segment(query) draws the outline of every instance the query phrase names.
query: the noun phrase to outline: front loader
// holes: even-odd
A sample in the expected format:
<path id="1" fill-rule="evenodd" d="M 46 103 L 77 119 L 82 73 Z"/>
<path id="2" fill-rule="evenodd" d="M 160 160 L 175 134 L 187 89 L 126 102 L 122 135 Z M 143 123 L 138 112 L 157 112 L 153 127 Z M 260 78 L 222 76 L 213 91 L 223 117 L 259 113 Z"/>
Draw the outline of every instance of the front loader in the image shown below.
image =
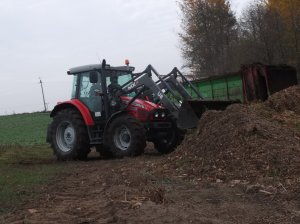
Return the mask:
<path id="1" fill-rule="evenodd" d="M 150 65 L 141 73 L 134 74 L 135 77 L 139 77 L 143 74 L 147 74 L 147 76 L 157 80 L 155 83 L 156 87 L 163 93 L 163 98 L 156 97 L 151 90 L 145 91 L 143 95 L 146 99 L 150 99 L 154 102 L 164 106 L 164 107 L 169 109 L 173 113 L 176 118 L 178 128 L 183 129 L 190 129 L 196 127 L 199 119 L 206 110 L 224 110 L 228 106 L 234 103 L 238 103 L 238 101 L 229 101 L 209 100 L 205 100 L 199 92 L 191 82 L 175 67 L 169 74 L 162 76 L 156 71 L 152 65 Z M 192 92 L 193 93 L 189 93 L 184 86 L 183 83 L 189 86 Z M 177 79 L 181 79 L 180 81 Z M 195 97 L 191 96 L 194 95 Z"/>

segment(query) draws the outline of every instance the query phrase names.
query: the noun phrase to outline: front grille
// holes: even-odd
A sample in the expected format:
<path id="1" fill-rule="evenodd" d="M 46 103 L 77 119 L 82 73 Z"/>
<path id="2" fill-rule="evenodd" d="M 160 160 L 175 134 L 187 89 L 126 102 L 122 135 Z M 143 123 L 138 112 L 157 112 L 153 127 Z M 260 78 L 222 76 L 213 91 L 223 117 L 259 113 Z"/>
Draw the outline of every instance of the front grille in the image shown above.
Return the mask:
<path id="1" fill-rule="evenodd" d="M 150 128 L 159 129 L 167 129 L 172 127 L 172 126 L 171 122 L 154 122 L 150 123 Z"/>

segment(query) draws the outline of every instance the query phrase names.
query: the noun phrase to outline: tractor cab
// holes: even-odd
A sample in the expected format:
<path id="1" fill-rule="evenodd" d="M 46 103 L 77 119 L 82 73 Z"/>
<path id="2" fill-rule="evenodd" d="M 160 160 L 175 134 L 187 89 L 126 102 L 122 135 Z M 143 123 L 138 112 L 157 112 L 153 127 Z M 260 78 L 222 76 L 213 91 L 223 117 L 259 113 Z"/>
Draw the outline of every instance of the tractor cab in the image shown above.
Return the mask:
<path id="1" fill-rule="evenodd" d="M 118 89 L 128 81 L 132 80 L 132 72 L 134 71 L 134 67 L 129 66 L 125 66 L 111 67 L 110 65 L 106 65 L 104 70 L 99 64 L 89 65 L 72 68 L 67 73 L 74 76 L 72 90 L 72 99 L 77 99 L 83 103 L 89 110 L 91 114 L 95 119 L 99 118 L 108 119 L 110 112 L 115 105 L 116 102 L 113 101 L 113 96 Z M 131 93 L 126 95 L 132 97 L 135 95 L 134 91 Z"/>

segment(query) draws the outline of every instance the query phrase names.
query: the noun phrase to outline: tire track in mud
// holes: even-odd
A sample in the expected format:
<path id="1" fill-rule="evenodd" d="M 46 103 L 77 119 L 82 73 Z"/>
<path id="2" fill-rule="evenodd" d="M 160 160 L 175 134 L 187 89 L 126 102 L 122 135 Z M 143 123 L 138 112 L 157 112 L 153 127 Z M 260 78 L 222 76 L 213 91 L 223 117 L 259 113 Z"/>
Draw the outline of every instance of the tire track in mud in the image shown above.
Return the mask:
<path id="1" fill-rule="evenodd" d="M 88 161 L 90 162 L 76 164 L 75 172 L 53 184 L 52 186 L 49 186 L 45 193 L 38 200 L 28 203 L 20 214 L 15 214 L 12 216 L 7 218 L 4 223 L 61 223 L 111 223 L 115 222 L 114 209 L 111 201 L 105 196 L 105 188 L 106 188 L 101 179 L 101 172 L 107 168 L 102 166 L 103 170 L 96 166 L 94 168 L 95 162 Z M 100 164 L 103 161 L 99 161 Z"/>
<path id="2" fill-rule="evenodd" d="M 43 223 L 47 224 L 62 223 L 133 223 L 208 223 L 212 224 L 235 223 L 297 223 L 298 219 L 292 219 L 289 214 L 298 206 L 287 207 L 268 196 L 256 194 L 245 194 L 243 189 L 222 184 L 210 183 L 198 183 L 182 179 L 174 169 L 174 176 L 166 176 L 151 172 L 161 161 L 167 158 L 163 156 L 154 156 L 145 155 L 135 158 L 127 158 L 119 160 L 99 160 L 83 162 L 75 162 L 68 168 L 73 169 L 70 175 L 62 177 L 47 188 L 44 194 L 37 199 L 29 202 L 20 210 L 0 219 L 0 223 L 28 223 L 37 224 Z"/>

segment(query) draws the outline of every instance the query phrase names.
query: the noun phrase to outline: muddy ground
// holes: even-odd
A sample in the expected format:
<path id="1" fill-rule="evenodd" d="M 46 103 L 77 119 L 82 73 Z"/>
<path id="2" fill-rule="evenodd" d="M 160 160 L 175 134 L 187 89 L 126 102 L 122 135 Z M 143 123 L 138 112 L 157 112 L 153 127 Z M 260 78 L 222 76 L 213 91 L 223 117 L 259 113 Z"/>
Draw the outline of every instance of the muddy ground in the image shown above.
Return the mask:
<path id="1" fill-rule="evenodd" d="M 68 175 L 63 176 L 46 188 L 39 198 L 29 202 L 21 209 L 1 218 L 0 223 L 212 223 L 300 223 L 300 196 L 288 191 L 272 192 L 261 190 L 259 186 L 241 182 L 222 183 L 221 181 L 211 182 L 200 180 L 189 180 L 175 171 L 171 175 L 159 174 L 154 167 L 165 162 L 168 156 L 160 156 L 150 149 L 146 154 L 140 157 L 114 160 L 105 160 L 96 157 L 86 162 L 73 162 L 68 168 L 72 167 L 73 171 Z"/>
<path id="2" fill-rule="evenodd" d="M 87 162 L 76 162 L 66 165 L 66 169 L 71 169 L 68 175 L 61 176 L 54 182 L 43 190 L 43 194 L 37 199 L 29 202 L 20 210 L 15 211 L 0 219 L 0 223 L 207 223 L 211 224 L 236 223 L 300 223 L 300 86 L 296 86 L 275 94 L 266 103 L 257 103 L 250 105 L 231 105 L 224 112 L 207 111 L 199 121 L 198 128 L 186 136 L 181 145 L 172 153 L 166 156 L 159 155 L 153 150 L 153 146 L 148 145 L 145 155 L 135 158 L 127 158 L 115 160 L 104 160 L 94 154 Z"/>

